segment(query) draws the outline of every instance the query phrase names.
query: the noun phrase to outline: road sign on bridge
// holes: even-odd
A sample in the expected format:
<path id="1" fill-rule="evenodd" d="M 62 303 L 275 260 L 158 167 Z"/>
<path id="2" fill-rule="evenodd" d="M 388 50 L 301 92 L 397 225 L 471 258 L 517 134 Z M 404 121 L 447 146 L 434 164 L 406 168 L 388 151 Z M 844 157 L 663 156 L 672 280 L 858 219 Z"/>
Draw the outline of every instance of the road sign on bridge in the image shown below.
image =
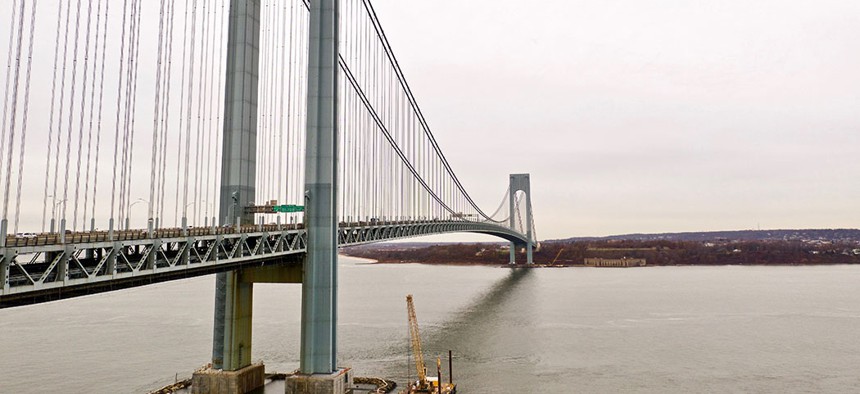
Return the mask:
<path id="1" fill-rule="evenodd" d="M 264 214 L 287 213 L 293 213 L 304 212 L 305 207 L 301 205 L 285 204 L 281 205 L 270 205 L 250 206 L 245 208 L 245 214 Z"/>

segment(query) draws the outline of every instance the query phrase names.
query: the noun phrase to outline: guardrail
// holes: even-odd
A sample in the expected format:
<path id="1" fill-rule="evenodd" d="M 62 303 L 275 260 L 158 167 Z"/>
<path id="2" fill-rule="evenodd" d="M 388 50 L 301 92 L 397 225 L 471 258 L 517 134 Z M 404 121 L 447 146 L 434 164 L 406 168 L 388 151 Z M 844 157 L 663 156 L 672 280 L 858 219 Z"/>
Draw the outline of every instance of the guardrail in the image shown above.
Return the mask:
<path id="1" fill-rule="evenodd" d="M 7 237 L 7 247 L 0 249 L 0 307 L 41 302 L 62 298 L 238 269 L 247 264 L 257 265 L 299 263 L 306 248 L 307 233 L 301 224 L 291 225 L 267 225 L 178 229 L 138 230 L 57 234 L 40 234 L 30 237 Z M 496 235 L 515 242 L 525 242 L 524 236 L 499 225 L 458 220 L 400 221 L 378 221 L 340 222 L 337 242 L 342 246 L 355 245 L 452 232 L 472 232 Z"/>

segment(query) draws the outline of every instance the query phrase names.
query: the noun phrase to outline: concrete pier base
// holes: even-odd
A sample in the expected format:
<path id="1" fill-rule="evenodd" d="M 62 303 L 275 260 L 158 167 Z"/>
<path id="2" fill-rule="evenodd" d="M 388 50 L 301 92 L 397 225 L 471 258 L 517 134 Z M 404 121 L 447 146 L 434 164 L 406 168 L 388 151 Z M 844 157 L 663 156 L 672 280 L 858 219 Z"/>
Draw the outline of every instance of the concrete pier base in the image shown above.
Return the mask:
<path id="1" fill-rule="evenodd" d="M 291 376 L 286 379 L 285 390 L 285 394 L 343 394 L 349 392 L 353 386 L 353 371 L 349 368 L 344 368 L 337 371 L 331 374 L 314 374 L 310 375 L 302 374 L 296 374 Z"/>
<path id="2" fill-rule="evenodd" d="M 210 369 L 206 369 L 195 372 L 192 377 L 192 383 L 191 390 L 192 394 L 245 394 L 263 386 L 265 381 L 265 370 L 264 366 L 261 362 L 260 364 L 253 364 L 236 371 L 227 371 Z"/>

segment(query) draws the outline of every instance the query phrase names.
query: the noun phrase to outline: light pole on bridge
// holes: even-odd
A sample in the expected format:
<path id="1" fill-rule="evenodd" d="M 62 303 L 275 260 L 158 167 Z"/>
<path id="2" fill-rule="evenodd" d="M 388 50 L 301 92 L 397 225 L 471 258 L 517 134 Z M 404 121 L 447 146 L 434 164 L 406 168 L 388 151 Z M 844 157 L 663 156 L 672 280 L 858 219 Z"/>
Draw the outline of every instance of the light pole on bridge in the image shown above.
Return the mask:
<path id="1" fill-rule="evenodd" d="M 125 225 L 125 230 L 130 230 L 130 224 L 131 208 L 135 205 L 139 203 L 149 203 L 149 201 L 142 198 L 138 198 L 128 206 L 128 212 L 126 216 Z"/>
<path id="2" fill-rule="evenodd" d="M 183 234 L 187 235 L 188 223 L 187 214 L 187 210 L 189 206 L 195 205 L 196 202 L 192 201 L 192 202 L 186 204 L 183 208 L 183 215 L 181 219 L 181 226 L 183 233 Z"/>
<path id="3" fill-rule="evenodd" d="M 63 199 L 53 204 L 52 211 L 52 218 L 50 224 L 50 233 L 54 233 L 55 231 L 56 225 L 57 209 L 59 205 L 67 201 L 67 199 Z"/>

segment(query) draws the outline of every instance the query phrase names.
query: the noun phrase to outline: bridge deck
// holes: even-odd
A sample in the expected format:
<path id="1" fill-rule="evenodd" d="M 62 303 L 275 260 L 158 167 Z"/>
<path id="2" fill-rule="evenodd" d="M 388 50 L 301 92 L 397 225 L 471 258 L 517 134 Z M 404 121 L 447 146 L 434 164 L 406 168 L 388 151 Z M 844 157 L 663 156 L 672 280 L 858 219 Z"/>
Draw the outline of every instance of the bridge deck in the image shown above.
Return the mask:
<path id="1" fill-rule="evenodd" d="M 41 302 L 232 270 L 248 265 L 300 264 L 305 251 L 307 233 L 301 224 L 291 225 L 264 225 L 233 227 L 214 227 L 181 229 L 131 230 L 108 232 L 74 232 L 63 234 L 41 234 L 25 237 L 17 236 L 7 237 L 7 246 L 0 251 L 0 308 Z M 514 241 L 525 241 L 523 235 L 497 224 L 454 220 L 429 220 L 431 221 L 342 222 L 339 227 L 338 242 L 340 246 L 346 246 L 453 232 L 473 232 L 495 235 Z"/>

